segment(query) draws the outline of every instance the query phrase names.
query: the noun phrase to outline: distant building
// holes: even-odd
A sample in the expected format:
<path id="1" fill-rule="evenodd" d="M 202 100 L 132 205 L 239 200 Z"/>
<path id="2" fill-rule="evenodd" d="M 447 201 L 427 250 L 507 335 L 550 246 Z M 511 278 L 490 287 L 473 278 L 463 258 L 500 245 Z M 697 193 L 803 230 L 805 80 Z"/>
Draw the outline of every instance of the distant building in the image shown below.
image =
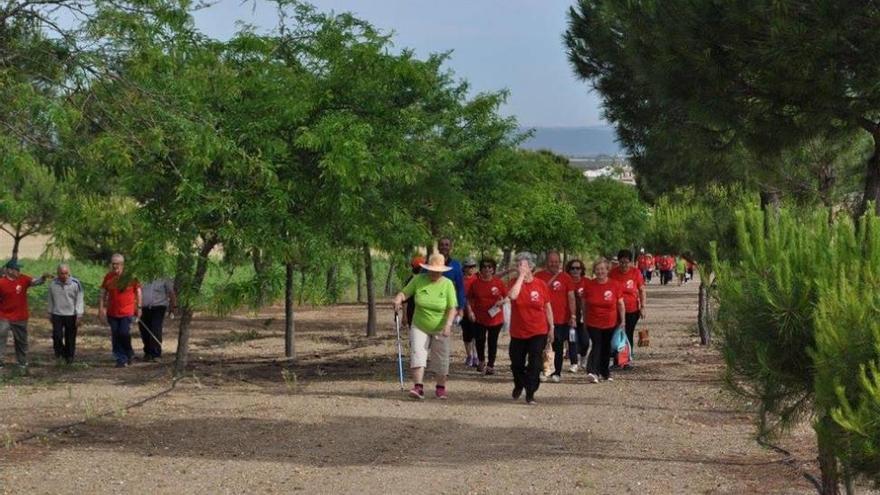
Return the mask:
<path id="1" fill-rule="evenodd" d="M 608 177 L 623 183 L 634 186 L 636 185 L 635 177 L 632 169 L 626 157 L 619 155 L 615 156 L 603 155 L 591 157 L 569 157 L 569 162 L 572 167 L 582 170 L 584 176 L 591 180 L 600 177 Z"/>

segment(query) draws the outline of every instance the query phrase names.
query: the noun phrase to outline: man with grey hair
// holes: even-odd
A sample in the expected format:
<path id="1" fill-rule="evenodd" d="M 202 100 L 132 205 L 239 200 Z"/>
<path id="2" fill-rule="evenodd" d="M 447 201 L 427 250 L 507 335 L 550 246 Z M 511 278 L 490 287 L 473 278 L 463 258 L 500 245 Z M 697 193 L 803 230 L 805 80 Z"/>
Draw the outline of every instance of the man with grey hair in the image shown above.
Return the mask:
<path id="1" fill-rule="evenodd" d="M 61 264 L 57 267 L 55 279 L 49 284 L 47 294 L 47 306 L 51 325 L 54 351 L 56 359 L 63 359 L 69 364 L 74 362 L 78 324 L 84 313 L 84 290 L 79 280 L 71 276 L 69 265 Z"/>

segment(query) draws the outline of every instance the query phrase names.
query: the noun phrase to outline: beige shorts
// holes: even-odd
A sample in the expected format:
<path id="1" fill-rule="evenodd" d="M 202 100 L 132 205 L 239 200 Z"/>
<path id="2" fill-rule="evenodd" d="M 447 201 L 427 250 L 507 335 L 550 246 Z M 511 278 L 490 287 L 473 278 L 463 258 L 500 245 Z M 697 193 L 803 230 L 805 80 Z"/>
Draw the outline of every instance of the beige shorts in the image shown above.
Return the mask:
<path id="1" fill-rule="evenodd" d="M 449 371 L 450 337 L 443 337 L 442 334 L 430 335 L 422 331 L 415 326 L 411 326 L 410 333 L 411 363 L 411 368 L 427 368 L 427 370 L 439 375 L 448 375 Z"/>

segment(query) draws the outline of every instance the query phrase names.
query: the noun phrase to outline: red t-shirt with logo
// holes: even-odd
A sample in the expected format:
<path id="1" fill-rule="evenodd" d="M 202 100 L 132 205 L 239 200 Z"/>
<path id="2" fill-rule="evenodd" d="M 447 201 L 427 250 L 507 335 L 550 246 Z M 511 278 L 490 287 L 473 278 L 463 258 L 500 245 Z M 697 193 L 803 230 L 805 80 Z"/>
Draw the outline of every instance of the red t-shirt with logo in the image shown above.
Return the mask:
<path id="1" fill-rule="evenodd" d="M 550 292 L 550 300 L 554 318 L 554 324 L 559 325 L 564 325 L 568 324 L 571 317 L 571 307 L 569 309 L 568 292 L 574 290 L 571 277 L 566 273 L 562 272 L 553 279 L 554 275 L 548 271 L 541 271 L 534 274 L 535 277 L 545 282 Z"/>
<path id="2" fill-rule="evenodd" d="M 108 300 L 107 315 L 116 318 L 121 318 L 134 316 L 136 312 L 136 291 L 140 286 L 137 280 L 133 280 L 125 287 L 121 289 L 117 286 L 117 280 L 118 276 L 112 272 L 105 274 L 101 287 L 108 293 Z"/>
<path id="3" fill-rule="evenodd" d="M 470 285 L 466 294 L 467 301 L 473 310 L 478 324 L 485 326 L 495 326 L 503 324 L 503 311 L 498 311 L 494 316 L 490 316 L 489 311 L 498 301 L 506 296 L 508 291 L 501 279 L 497 277 L 492 277 L 488 282 L 478 277 Z"/>
<path id="4" fill-rule="evenodd" d="M 523 282 L 520 293 L 516 299 L 511 301 L 510 337 L 520 339 L 526 339 L 537 336 L 545 335 L 549 332 L 545 307 L 550 298 L 549 291 L 546 284 L 541 280 L 536 278 L 529 282 Z M 511 288 L 517 281 L 513 280 L 510 285 Z"/>
<path id="5" fill-rule="evenodd" d="M 588 280 L 584 292 L 584 299 L 586 306 L 586 311 L 585 322 L 587 326 L 599 329 L 614 329 L 618 323 L 618 302 L 622 295 L 623 291 L 621 285 L 616 281 L 609 278 L 605 283 L 601 283 L 595 280 Z"/>
<path id="6" fill-rule="evenodd" d="M 652 255 L 643 254 L 639 256 L 637 261 L 638 265 L 638 268 L 643 271 L 649 270 L 653 270 L 654 266 L 654 259 Z"/>
<path id="7" fill-rule="evenodd" d="M 640 306 L 639 291 L 645 283 L 641 271 L 633 267 L 630 270 L 624 273 L 617 269 L 611 271 L 609 277 L 621 284 L 623 291 L 623 297 L 625 305 L 625 312 L 630 313 L 638 311 Z"/>
<path id="8" fill-rule="evenodd" d="M 14 280 L 4 275 L 0 280 L 0 319 L 11 321 L 24 321 L 28 320 L 29 316 L 27 293 L 33 278 L 25 275 L 21 275 Z"/>

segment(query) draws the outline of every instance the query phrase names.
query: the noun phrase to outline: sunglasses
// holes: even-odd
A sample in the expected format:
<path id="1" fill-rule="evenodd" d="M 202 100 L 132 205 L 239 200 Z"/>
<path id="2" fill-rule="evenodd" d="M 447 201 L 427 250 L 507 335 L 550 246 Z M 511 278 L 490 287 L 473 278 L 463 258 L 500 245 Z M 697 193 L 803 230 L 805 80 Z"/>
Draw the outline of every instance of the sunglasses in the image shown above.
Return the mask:
<path id="1" fill-rule="evenodd" d="M 569 269 L 569 271 L 576 270 L 582 270 L 585 268 L 581 266 L 571 266 Z"/>

